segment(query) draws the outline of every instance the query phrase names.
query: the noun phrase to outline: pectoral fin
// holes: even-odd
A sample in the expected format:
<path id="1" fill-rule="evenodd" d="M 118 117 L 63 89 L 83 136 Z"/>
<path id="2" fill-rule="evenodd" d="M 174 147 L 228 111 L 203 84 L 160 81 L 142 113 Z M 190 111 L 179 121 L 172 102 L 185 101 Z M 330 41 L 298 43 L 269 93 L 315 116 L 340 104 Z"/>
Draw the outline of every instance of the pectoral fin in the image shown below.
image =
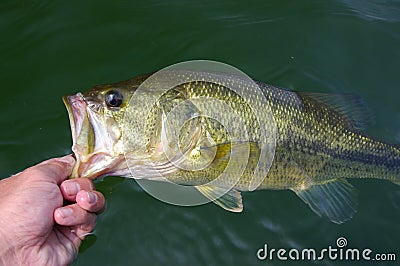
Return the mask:
<path id="1" fill-rule="evenodd" d="M 356 192 L 353 186 L 344 179 L 338 179 L 319 185 L 313 185 L 305 189 L 292 189 L 302 200 L 310 206 L 312 210 L 320 216 L 324 216 L 335 223 L 340 224 L 352 218 L 356 211 L 357 205 Z"/>
<path id="2" fill-rule="evenodd" d="M 232 189 L 226 192 L 226 189 L 213 186 L 203 185 L 198 185 L 200 186 L 195 186 L 198 191 L 213 202 L 226 210 L 233 212 L 242 212 L 243 209 L 241 193 L 239 191 Z"/>

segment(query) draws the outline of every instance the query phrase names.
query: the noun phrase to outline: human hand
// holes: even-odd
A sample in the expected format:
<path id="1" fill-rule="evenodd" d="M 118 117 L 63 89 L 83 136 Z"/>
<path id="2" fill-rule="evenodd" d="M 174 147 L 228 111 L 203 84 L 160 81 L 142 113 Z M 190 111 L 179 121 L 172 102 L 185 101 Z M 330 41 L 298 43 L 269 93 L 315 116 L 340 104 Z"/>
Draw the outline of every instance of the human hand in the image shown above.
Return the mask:
<path id="1" fill-rule="evenodd" d="M 90 179 L 80 178 L 66 180 L 71 173 L 75 160 L 71 155 L 65 157 L 51 159 L 29 168 L 20 173 L 0 181 L 0 264 L 9 265 L 65 265 L 70 263 L 76 258 L 81 242 L 88 233 L 92 231 L 95 225 L 97 214 L 105 208 L 105 200 L 102 194 L 94 190 L 94 185 Z M 70 205 L 64 205 L 64 201 L 71 201 Z"/>

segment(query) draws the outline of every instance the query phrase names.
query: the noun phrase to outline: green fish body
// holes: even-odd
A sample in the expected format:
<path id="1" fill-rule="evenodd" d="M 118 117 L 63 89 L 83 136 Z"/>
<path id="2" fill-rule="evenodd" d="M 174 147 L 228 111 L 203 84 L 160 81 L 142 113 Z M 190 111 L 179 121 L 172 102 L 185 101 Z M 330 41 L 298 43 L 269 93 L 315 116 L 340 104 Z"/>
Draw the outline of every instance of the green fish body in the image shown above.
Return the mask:
<path id="1" fill-rule="evenodd" d="M 210 78 L 219 82 L 193 81 L 180 84 L 162 94 L 147 114 L 140 114 L 129 100 L 139 87 L 147 80 L 148 76 L 142 76 L 114 84 L 96 86 L 84 94 L 65 97 L 64 101 L 69 111 L 74 143 L 73 150 L 78 161 L 73 176 L 95 178 L 106 175 L 117 175 L 129 177 L 151 179 L 156 169 L 170 182 L 194 187 L 222 208 L 239 213 L 243 208 L 240 191 L 268 189 L 291 189 L 319 215 L 324 216 L 336 223 L 343 223 L 354 215 L 357 205 L 355 188 L 345 179 L 350 178 L 380 178 L 399 184 L 400 170 L 400 148 L 362 134 L 363 122 L 368 119 L 368 113 L 361 99 L 357 96 L 298 92 L 291 91 L 256 82 L 264 99 L 252 94 L 246 100 L 230 88 L 235 87 L 245 87 L 247 83 L 239 77 L 210 72 Z M 202 115 L 201 110 L 207 110 L 211 114 L 215 114 L 224 121 L 230 121 L 227 126 L 208 115 Z M 202 106 L 205 98 L 223 102 L 224 106 L 214 103 L 211 108 Z M 152 90 L 148 89 L 139 101 L 151 103 Z M 230 135 L 227 128 L 234 132 L 246 131 L 246 140 Z M 255 173 L 261 157 L 271 161 L 261 167 L 261 172 Z M 228 164 L 234 149 L 236 157 L 233 165 Z M 177 72 L 169 75 L 186 76 L 188 72 Z M 266 147 L 271 155 L 266 157 L 262 154 Z M 217 180 L 229 166 L 229 171 L 224 177 Z M 222 195 L 217 194 L 223 188 L 230 188 Z M 130 132 L 142 132 L 142 138 Z M 175 135 L 176 141 L 168 142 L 170 137 Z M 138 119 L 143 119 L 142 127 L 137 123 Z M 116 94 L 119 102 L 111 101 Z M 178 156 L 178 145 L 183 154 Z M 266 138 L 262 132 L 270 133 Z M 227 119 L 233 116 L 239 120 Z M 219 182 L 210 185 L 215 179 Z M 181 112 L 174 112 L 179 107 Z M 190 122 L 182 124 L 185 119 Z"/>

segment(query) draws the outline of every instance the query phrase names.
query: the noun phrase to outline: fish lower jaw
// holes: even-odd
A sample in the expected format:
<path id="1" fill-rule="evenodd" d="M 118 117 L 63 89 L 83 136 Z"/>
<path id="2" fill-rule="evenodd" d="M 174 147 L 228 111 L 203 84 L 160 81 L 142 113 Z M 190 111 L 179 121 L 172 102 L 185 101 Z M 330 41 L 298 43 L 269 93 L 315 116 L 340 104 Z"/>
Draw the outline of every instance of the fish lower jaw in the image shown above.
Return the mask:
<path id="1" fill-rule="evenodd" d="M 94 179 L 102 177 L 108 175 L 119 175 L 124 176 L 129 169 L 123 165 L 126 165 L 125 160 L 123 155 L 113 156 L 106 153 L 96 153 L 94 154 L 77 156 L 75 165 L 72 171 L 71 178 L 85 178 Z"/>

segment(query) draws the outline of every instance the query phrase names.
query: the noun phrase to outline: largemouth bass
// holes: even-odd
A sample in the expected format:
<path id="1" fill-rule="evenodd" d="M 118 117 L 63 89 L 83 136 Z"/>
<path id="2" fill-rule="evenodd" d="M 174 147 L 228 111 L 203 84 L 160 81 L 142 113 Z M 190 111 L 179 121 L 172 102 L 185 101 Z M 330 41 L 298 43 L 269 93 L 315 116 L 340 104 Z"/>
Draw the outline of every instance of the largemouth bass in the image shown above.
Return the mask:
<path id="1" fill-rule="evenodd" d="M 194 187 L 205 196 L 226 210 L 240 212 L 243 208 L 241 191 L 268 189 L 291 189 L 317 214 L 337 223 L 342 223 L 350 219 L 356 211 L 357 204 L 355 188 L 345 179 L 350 178 L 379 178 L 400 184 L 400 148 L 368 136 L 361 131 L 364 121 L 368 116 L 363 102 L 358 96 L 314 93 L 291 91 L 255 81 L 264 99 L 251 94 L 246 101 L 231 87 L 247 87 L 242 77 L 216 72 L 202 72 L 202 76 L 218 82 L 202 80 L 183 82 L 155 97 L 156 92 L 151 88 L 155 84 L 163 84 L 160 80 L 148 84 L 146 90 L 141 93 L 135 101 L 130 100 L 151 75 L 144 75 L 117 83 L 95 86 L 85 93 L 63 97 L 69 115 L 73 141 L 72 149 L 77 160 L 72 177 L 85 177 L 93 179 L 108 175 L 166 181 Z M 223 117 L 234 114 L 238 120 L 230 120 L 227 125 L 210 117 L 210 112 Z M 219 178 L 227 167 L 234 150 L 237 156 L 229 171 L 219 182 L 209 183 Z M 202 106 L 204 99 L 214 99 L 225 102 L 225 107 L 213 103 L 211 108 Z M 169 77 L 183 77 L 197 75 L 189 71 L 168 72 Z M 147 113 L 141 113 L 141 104 L 152 103 Z M 245 128 L 246 139 L 235 134 Z M 268 160 L 260 167 L 259 159 Z M 271 156 L 262 155 L 266 148 Z M 206 109 L 209 113 L 203 116 L 201 111 Z M 254 109 L 266 111 L 255 113 Z M 225 188 L 227 193 L 219 193 Z M 268 138 L 262 133 L 268 132 Z"/>

